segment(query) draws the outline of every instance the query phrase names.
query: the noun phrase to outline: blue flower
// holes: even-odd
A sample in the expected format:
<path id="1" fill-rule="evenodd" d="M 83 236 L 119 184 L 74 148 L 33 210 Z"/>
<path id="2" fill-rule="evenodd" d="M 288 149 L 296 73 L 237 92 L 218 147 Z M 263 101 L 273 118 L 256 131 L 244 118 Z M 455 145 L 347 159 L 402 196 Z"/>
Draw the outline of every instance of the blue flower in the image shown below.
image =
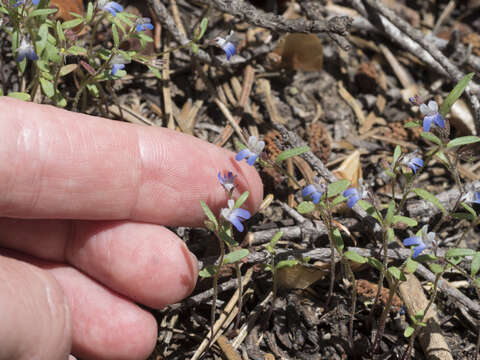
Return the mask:
<path id="1" fill-rule="evenodd" d="M 352 187 L 344 191 L 343 196 L 347 198 L 348 198 L 347 206 L 350 208 L 351 208 L 361 199 L 361 195 L 357 189 Z"/>
<path id="2" fill-rule="evenodd" d="M 34 46 L 25 38 L 22 38 L 20 45 L 17 49 L 18 54 L 17 55 L 16 62 L 20 62 L 27 58 L 33 61 L 38 60 L 38 56 L 35 52 Z"/>
<path id="3" fill-rule="evenodd" d="M 402 161 L 402 164 L 410 168 L 416 175 L 416 171 L 420 168 L 424 166 L 424 162 L 421 158 L 416 156 L 417 152 L 418 151 L 415 151 L 406 155 L 405 155 Z"/>
<path id="4" fill-rule="evenodd" d="M 436 234 L 433 232 L 428 232 L 428 226 L 424 225 L 421 231 L 421 235 L 407 238 L 403 240 L 403 244 L 406 246 L 416 245 L 413 255 L 413 258 L 416 258 L 422 252 L 426 249 L 432 248 L 436 248 L 437 245 L 435 239 Z"/>
<path id="5" fill-rule="evenodd" d="M 253 165 L 262 151 L 265 145 L 265 141 L 257 141 L 257 137 L 253 135 L 249 137 L 247 147 L 236 154 L 235 160 L 240 161 L 247 157 L 247 162 L 249 165 Z"/>
<path id="6" fill-rule="evenodd" d="M 325 191 L 326 186 L 323 184 L 318 183 L 318 179 L 316 178 L 314 184 L 311 184 L 302 189 L 302 197 L 306 198 L 307 199 L 311 199 L 314 204 L 318 204 L 322 196 Z"/>
<path id="7" fill-rule="evenodd" d="M 445 128 L 445 123 L 443 118 L 438 112 L 438 104 L 432 100 L 428 102 L 428 106 L 424 104 L 420 104 L 420 110 L 424 115 L 423 128 L 425 132 L 431 131 L 430 130 L 432 123 L 437 126 L 441 128 Z"/>
<path id="8" fill-rule="evenodd" d="M 112 1 L 103 0 L 99 0 L 98 3 L 99 8 L 103 10 L 104 11 L 109 11 L 114 17 L 118 12 L 122 12 L 123 10 L 123 6 L 116 2 Z"/>
<path id="9" fill-rule="evenodd" d="M 147 17 L 143 17 L 145 18 L 138 18 L 135 23 L 136 25 L 135 29 L 138 32 L 149 30 L 153 30 L 154 27 L 153 26 L 151 23 L 151 19 Z"/>
<path id="10" fill-rule="evenodd" d="M 130 60 L 125 59 L 121 54 L 114 55 L 111 61 L 112 66 L 111 70 L 111 74 L 114 75 L 120 70 L 121 70 L 125 68 L 125 64 L 130 63 Z"/>
<path id="11" fill-rule="evenodd" d="M 231 192 L 234 189 L 235 185 L 235 180 L 237 176 L 233 175 L 232 171 L 227 173 L 225 171 L 223 176 L 222 177 L 221 172 L 218 172 L 217 177 L 220 183 L 225 189 L 227 192 Z"/>
<path id="12" fill-rule="evenodd" d="M 234 208 L 235 203 L 233 199 L 229 199 L 228 202 L 228 208 L 223 208 L 221 211 L 221 216 L 231 223 L 240 232 L 244 231 L 244 227 L 241 222 L 248 219 L 252 216 L 249 211 L 241 208 Z"/>
<path id="13" fill-rule="evenodd" d="M 25 4 L 25 0 L 16 0 L 16 1 L 13 5 L 14 7 L 18 7 Z M 32 0 L 31 2 L 36 6 L 38 5 L 40 0 Z"/>
<path id="14" fill-rule="evenodd" d="M 229 59 L 236 53 L 236 49 L 235 45 L 231 42 L 229 40 L 232 36 L 233 35 L 233 31 L 231 31 L 228 36 L 224 38 L 220 37 L 216 37 L 215 40 L 218 46 L 222 48 L 226 55 L 227 60 L 231 60 Z"/>
<path id="15" fill-rule="evenodd" d="M 476 191 L 475 192 L 475 188 L 473 184 L 469 185 L 471 186 L 466 186 L 467 188 L 467 192 L 462 195 L 461 200 L 461 201 L 469 203 L 473 203 L 480 204 L 480 192 Z"/>

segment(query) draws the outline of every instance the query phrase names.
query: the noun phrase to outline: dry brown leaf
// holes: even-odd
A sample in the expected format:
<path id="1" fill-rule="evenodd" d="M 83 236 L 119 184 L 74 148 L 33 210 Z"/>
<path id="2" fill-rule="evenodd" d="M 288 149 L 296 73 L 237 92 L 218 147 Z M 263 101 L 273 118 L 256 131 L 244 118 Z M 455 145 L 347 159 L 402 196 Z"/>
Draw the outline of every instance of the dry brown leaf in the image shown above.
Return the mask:
<path id="1" fill-rule="evenodd" d="M 320 269 L 316 267 L 299 264 L 289 267 L 283 267 L 279 269 L 277 273 L 278 277 L 278 283 L 279 287 L 290 289 L 305 289 L 317 281 L 324 278 L 328 271 Z"/>
<path id="2" fill-rule="evenodd" d="M 280 66 L 295 70 L 314 71 L 318 71 L 322 70 L 323 64 L 323 48 L 320 40 L 317 35 L 311 34 L 303 34 L 294 33 L 285 35 L 280 41 L 278 46 L 273 52 L 281 57 Z"/>
<path id="3" fill-rule="evenodd" d="M 72 12 L 80 15 L 84 15 L 84 8 L 82 0 L 52 0 L 50 3 L 50 7 L 55 7 L 59 10 L 55 15 L 56 17 L 65 21 L 71 20 L 75 18 L 74 16 L 70 14 Z"/>
<path id="4" fill-rule="evenodd" d="M 362 176 L 362 170 L 360 164 L 360 151 L 356 150 L 346 158 L 339 167 L 331 172 L 339 179 L 345 179 L 349 180 L 353 187 L 358 187 L 358 181 Z"/>

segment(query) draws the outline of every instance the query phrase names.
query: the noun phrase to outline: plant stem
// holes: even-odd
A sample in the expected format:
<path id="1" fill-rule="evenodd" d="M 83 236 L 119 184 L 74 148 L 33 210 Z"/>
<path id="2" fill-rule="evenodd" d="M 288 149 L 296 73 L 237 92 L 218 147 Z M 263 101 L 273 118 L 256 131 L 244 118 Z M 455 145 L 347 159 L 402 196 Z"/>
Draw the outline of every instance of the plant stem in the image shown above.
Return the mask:
<path id="1" fill-rule="evenodd" d="M 216 269 L 213 279 L 213 295 L 211 311 L 211 334 L 209 343 L 208 348 L 212 345 L 214 338 L 214 330 L 215 318 L 216 304 L 218 293 L 218 288 L 217 290 L 219 273 L 222 266 L 225 254 L 225 248 L 223 240 L 216 234 L 219 241 L 220 251 L 220 255 Z"/>

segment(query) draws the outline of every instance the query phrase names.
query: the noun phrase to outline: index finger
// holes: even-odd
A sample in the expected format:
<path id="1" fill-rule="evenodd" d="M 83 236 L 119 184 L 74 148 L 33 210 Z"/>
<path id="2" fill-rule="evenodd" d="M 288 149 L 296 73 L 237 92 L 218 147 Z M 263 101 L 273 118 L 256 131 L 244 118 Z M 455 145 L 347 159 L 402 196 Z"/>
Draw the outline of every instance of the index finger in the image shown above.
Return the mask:
<path id="1" fill-rule="evenodd" d="M 31 218 L 109 219 L 128 219 L 174 226 L 199 226 L 204 219 L 199 200 L 203 200 L 215 211 L 225 206 L 226 196 L 216 177 L 217 172 L 230 171 L 237 175 L 237 184 L 240 192 L 248 190 L 250 195 L 246 205 L 253 212 L 263 197 L 262 183 L 255 169 L 244 162 L 235 161 L 233 153 L 188 135 L 163 128 L 141 126 L 70 112 L 50 106 L 34 104 L 0 96 L 0 132 L 3 136 L 0 145 L 0 191 L 3 195 L 0 200 L 0 216 Z"/>

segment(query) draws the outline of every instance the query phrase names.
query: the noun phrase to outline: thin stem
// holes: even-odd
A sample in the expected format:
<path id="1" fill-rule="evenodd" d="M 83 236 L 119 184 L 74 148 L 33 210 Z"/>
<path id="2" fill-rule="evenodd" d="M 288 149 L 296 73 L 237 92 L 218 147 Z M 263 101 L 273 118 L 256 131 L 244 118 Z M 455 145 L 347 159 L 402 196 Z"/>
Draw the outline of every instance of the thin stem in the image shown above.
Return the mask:
<path id="1" fill-rule="evenodd" d="M 220 255 L 213 279 L 213 295 L 211 311 L 211 334 L 209 343 L 208 348 L 212 345 L 214 338 L 214 330 L 215 318 L 216 304 L 218 293 L 218 288 L 217 290 L 219 273 L 222 266 L 225 254 L 225 248 L 223 240 L 216 234 L 219 241 L 220 251 Z"/>
<path id="2" fill-rule="evenodd" d="M 238 262 L 236 262 L 235 265 L 236 272 L 238 283 L 239 294 L 238 303 L 238 311 L 235 324 L 234 331 L 236 331 L 239 327 L 240 322 L 241 318 L 241 311 L 243 304 L 243 288 L 241 271 L 240 266 Z"/>

